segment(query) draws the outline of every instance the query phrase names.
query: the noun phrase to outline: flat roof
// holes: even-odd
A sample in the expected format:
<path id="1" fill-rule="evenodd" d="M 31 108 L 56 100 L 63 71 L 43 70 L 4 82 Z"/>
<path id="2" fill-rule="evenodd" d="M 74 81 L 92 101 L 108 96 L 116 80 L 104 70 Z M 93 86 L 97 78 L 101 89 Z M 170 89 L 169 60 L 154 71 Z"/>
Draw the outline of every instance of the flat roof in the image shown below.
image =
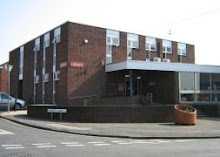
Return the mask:
<path id="1" fill-rule="evenodd" d="M 190 72 L 209 73 L 220 73 L 220 66 L 207 65 L 203 65 L 184 63 L 174 63 L 162 62 L 148 61 L 144 61 L 126 60 L 128 61 L 118 63 L 108 64 L 105 67 L 105 72 L 112 72 L 116 71 L 129 69 L 138 70 L 146 70 L 163 71 L 182 72 Z"/>

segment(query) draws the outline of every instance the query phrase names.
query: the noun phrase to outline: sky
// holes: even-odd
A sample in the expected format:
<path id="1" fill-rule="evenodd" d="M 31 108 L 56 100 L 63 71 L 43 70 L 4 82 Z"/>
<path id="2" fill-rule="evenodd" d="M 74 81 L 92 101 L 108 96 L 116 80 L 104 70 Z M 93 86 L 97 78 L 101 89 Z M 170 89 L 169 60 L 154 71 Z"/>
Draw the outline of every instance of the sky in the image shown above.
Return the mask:
<path id="1" fill-rule="evenodd" d="M 217 0 L 137 0 L 66 0 L 0 0 L 0 64 L 8 61 L 9 56 L 9 52 L 42 34 L 67 21 L 85 24 L 128 32 L 134 33 L 147 36 L 152 36 L 195 45 L 195 54 L 196 64 L 215 65 L 220 65 L 220 50 L 218 49 L 220 44 L 220 2 Z M 170 31 L 172 35 L 168 35 Z"/>

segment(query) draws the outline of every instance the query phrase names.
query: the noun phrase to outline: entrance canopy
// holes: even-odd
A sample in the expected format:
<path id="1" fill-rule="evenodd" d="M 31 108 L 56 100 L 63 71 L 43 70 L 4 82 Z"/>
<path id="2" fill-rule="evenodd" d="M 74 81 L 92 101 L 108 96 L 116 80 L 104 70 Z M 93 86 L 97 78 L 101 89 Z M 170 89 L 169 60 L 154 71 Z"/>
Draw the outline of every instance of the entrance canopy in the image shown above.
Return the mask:
<path id="1" fill-rule="evenodd" d="M 183 72 L 189 72 L 208 73 L 220 73 L 220 66 L 204 65 L 193 64 L 183 63 L 176 63 L 158 62 L 140 61 L 129 60 L 127 61 L 118 63 L 110 64 L 106 65 L 105 70 L 105 72 L 111 72 L 116 71 L 129 69 L 138 70 L 149 70 L 164 71 Z"/>

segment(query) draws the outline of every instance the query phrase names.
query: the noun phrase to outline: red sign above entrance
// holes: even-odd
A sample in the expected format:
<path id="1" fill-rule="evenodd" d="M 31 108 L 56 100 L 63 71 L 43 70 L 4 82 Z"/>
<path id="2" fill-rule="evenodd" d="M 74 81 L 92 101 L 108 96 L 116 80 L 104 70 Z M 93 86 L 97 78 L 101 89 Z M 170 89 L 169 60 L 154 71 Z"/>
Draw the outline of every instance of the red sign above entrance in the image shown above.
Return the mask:
<path id="1" fill-rule="evenodd" d="M 84 62 L 73 61 L 71 62 L 70 63 L 70 67 L 81 68 L 85 67 L 84 66 Z"/>

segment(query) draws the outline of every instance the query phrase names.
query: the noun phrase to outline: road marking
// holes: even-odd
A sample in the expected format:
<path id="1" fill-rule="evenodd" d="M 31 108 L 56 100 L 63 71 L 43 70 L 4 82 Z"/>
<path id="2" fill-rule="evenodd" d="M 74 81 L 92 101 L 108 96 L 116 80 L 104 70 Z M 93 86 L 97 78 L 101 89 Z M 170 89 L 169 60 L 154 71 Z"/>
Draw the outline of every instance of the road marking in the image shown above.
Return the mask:
<path id="1" fill-rule="evenodd" d="M 61 142 L 62 145 L 71 145 L 78 144 L 78 142 Z"/>
<path id="2" fill-rule="evenodd" d="M 11 144 L 9 145 L 1 145 L 4 149 L 8 150 L 15 149 L 23 149 L 25 148 L 21 145 L 15 144 Z"/>
<path id="3" fill-rule="evenodd" d="M 66 145 L 66 147 L 79 147 L 84 146 L 86 145 L 80 144 L 76 144 L 74 145 Z"/>
<path id="4" fill-rule="evenodd" d="M 3 147 L 21 147 L 23 145 L 13 144 L 10 144 L 6 145 L 0 145 Z"/>
<path id="5" fill-rule="evenodd" d="M 99 144 L 94 144 L 94 146 L 105 146 L 110 145 L 112 144 L 104 143 L 97 143 Z"/>
<path id="6" fill-rule="evenodd" d="M 6 150 L 17 149 L 24 149 L 24 147 L 5 147 Z"/>
<path id="7" fill-rule="evenodd" d="M 77 147 L 86 146 L 83 144 L 79 144 L 79 142 L 61 142 L 61 144 L 66 146 L 67 147 Z"/>
<path id="8" fill-rule="evenodd" d="M 36 146 L 36 148 L 53 148 L 57 146 L 55 145 L 50 144 L 52 143 L 36 143 L 31 145 Z"/>
<path id="9" fill-rule="evenodd" d="M 132 143 L 136 144 L 155 144 L 155 142 L 149 141 L 137 141 Z"/>
<path id="10" fill-rule="evenodd" d="M 57 146 L 55 145 L 39 145 L 41 146 L 36 146 L 36 148 L 53 148 Z"/>
<path id="11" fill-rule="evenodd" d="M 0 129 L 0 135 L 13 135 L 14 133 Z"/>
<path id="12" fill-rule="evenodd" d="M 35 146 L 48 145 L 51 145 L 51 143 L 36 143 L 31 145 Z"/>
<path id="13" fill-rule="evenodd" d="M 88 144 L 101 144 L 106 142 L 103 141 L 98 141 L 94 142 L 88 142 Z"/>

